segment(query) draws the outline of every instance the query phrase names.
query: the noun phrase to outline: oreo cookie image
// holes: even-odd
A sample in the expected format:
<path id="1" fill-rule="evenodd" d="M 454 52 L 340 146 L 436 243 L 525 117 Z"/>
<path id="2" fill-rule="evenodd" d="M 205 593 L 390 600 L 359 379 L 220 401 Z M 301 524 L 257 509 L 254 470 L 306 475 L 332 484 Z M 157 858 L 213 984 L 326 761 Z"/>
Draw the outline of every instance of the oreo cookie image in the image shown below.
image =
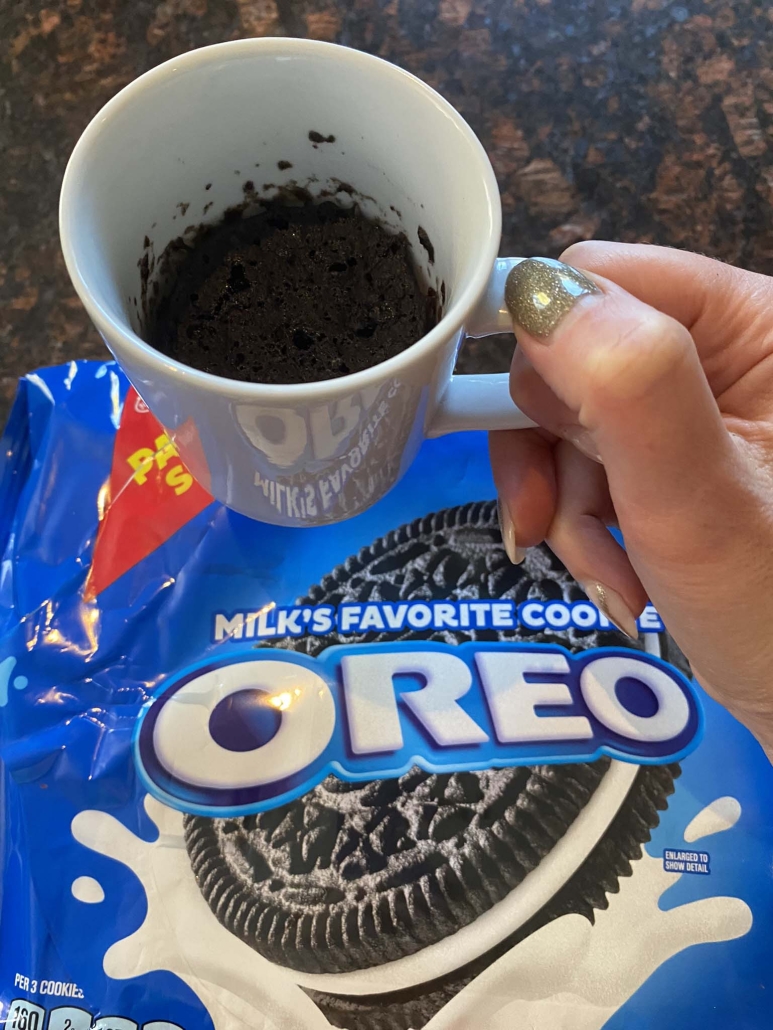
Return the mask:
<path id="1" fill-rule="evenodd" d="M 270 811 L 229 820 L 186 816 L 185 835 L 192 868 L 204 896 L 220 923 L 266 958 L 292 972 L 334 1026 L 354 1030 L 420 1030 L 440 1008 L 498 957 L 548 921 L 572 911 L 592 919 L 638 858 L 672 792 L 678 766 L 631 766 L 604 758 L 593 762 L 522 767 L 439 775 L 415 767 L 397 779 L 347 784 L 332 776 L 299 799 Z M 298 603 L 315 605 L 362 601 L 446 600 L 581 600 L 586 595 L 547 548 L 532 548 L 521 566 L 512 566 L 503 551 L 494 502 L 479 502 L 437 512 L 392 531 L 333 570 Z M 603 646 L 635 646 L 614 629 L 589 632 L 573 629 L 530 632 L 521 627 L 514 630 L 445 629 L 294 638 L 280 644 L 314 657 L 332 644 L 416 638 L 449 643 L 504 640 L 559 644 L 573 652 Z"/>

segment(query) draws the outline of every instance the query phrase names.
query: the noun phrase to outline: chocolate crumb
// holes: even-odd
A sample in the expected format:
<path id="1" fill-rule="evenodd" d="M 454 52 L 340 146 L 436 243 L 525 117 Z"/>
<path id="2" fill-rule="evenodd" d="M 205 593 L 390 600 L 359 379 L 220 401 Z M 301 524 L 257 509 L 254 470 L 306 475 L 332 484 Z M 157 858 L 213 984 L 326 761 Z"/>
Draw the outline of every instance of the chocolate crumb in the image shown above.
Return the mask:
<path id="1" fill-rule="evenodd" d="M 417 232 L 419 241 L 427 253 L 430 263 L 434 264 L 435 254 L 434 247 L 427 233 L 423 227 L 419 226 Z"/>

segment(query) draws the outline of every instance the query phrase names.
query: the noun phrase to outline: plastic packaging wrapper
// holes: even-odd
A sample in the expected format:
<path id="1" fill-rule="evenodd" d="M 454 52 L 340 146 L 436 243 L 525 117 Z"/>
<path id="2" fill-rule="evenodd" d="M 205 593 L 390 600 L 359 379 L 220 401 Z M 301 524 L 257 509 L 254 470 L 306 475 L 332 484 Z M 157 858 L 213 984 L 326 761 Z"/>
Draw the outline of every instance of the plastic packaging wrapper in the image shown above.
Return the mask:
<path id="1" fill-rule="evenodd" d="M 521 566 L 510 565 L 501 543 L 484 435 L 463 434 L 427 442 L 398 486 L 374 507 L 346 523 L 296 530 L 253 522 L 218 505 L 184 468 L 171 441 L 113 363 L 73 363 L 24 378 L 3 440 L 0 494 L 0 1019 L 9 1030 L 505 1030 L 728 1030 L 768 1030 L 773 1024 L 773 771 L 752 736 L 700 690 L 650 605 L 633 644 L 610 624 L 546 548 L 532 548 Z M 717 584 L 717 633 L 728 599 Z"/>

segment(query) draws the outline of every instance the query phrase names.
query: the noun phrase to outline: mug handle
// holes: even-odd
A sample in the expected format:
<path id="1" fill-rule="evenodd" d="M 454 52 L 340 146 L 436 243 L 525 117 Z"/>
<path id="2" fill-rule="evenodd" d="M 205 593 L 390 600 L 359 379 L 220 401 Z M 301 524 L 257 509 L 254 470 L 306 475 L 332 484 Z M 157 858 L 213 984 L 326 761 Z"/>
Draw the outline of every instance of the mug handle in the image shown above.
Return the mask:
<path id="1" fill-rule="evenodd" d="M 435 437 L 458 431 L 518 429 L 533 427 L 537 424 L 525 415 L 512 401 L 509 390 L 509 373 L 479 375 L 451 375 L 426 431 L 427 437 Z M 484 295 L 463 329 L 468 337 L 479 338 L 499 333 L 513 332 L 512 319 L 504 303 L 505 284 L 508 272 L 524 258 L 497 258 Z"/>

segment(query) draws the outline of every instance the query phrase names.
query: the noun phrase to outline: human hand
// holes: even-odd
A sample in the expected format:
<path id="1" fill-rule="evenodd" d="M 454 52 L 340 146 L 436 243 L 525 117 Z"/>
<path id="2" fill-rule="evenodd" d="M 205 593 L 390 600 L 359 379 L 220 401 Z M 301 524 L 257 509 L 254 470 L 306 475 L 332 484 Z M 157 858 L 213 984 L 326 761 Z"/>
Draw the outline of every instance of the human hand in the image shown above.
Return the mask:
<path id="1" fill-rule="evenodd" d="M 507 554 L 518 561 L 521 549 L 545 540 L 597 605 L 621 628 L 635 635 L 635 620 L 649 596 L 705 689 L 751 729 L 773 760 L 773 279 L 692 254 L 652 246 L 586 242 L 568 248 L 560 263 L 534 258 L 515 267 L 508 278 L 507 298 L 519 343 L 511 368 L 511 391 L 516 404 L 543 428 L 492 433 L 490 446 Z M 615 541 L 606 526 L 617 525 L 625 538 L 626 552 Z"/>

